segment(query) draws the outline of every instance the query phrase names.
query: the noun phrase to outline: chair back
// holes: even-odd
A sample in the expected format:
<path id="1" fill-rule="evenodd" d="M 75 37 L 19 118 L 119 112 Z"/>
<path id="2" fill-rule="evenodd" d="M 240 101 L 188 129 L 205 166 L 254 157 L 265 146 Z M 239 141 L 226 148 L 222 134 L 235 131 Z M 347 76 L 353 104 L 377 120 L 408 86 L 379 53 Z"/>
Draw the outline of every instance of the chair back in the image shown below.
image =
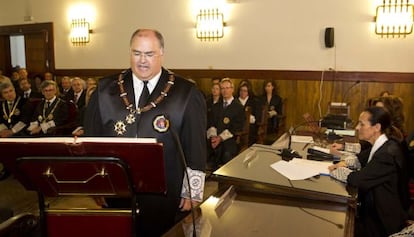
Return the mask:
<path id="1" fill-rule="evenodd" d="M 261 114 L 261 119 L 258 123 L 258 130 L 257 143 L 260 144 L 264 144 L 265 140 L 266 135 L 267 137 L 268 118 L 269 118 L 267 105 L 262 105 Z"/>
<path id="2" fill-rule="evenodd" d="M 249 142 L 250 123 L 251 108 L 250 106 L 246 106 L 245 109 L 245 120 L 244 124 L 243 129 L 242 131 L 236 134 L 236 140 L 239 147 L 239 152 L 240 152 L 248 148 Z"/>

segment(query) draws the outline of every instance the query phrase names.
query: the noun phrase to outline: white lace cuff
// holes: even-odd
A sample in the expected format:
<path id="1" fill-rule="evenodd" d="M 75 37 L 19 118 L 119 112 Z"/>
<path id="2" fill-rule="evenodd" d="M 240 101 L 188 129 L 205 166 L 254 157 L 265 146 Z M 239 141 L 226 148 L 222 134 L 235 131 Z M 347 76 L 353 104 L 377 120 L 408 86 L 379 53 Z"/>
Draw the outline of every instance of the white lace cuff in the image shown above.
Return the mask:
<path id="1" fill-rule="evenodd" d="M 344 167 L 340 167 L 330 172 L 330 176 L 342 182 L 347 183 L 347 179 L 349 174 L 353 172 L 353 171 L 348 168 Z"/>
<path id="2" fill-rule="evenodd" d="M 214 127 L 210 127 L 207 131 L 207 139 L 211 138 L 213 136 L 217 136 L 217 129 Z"/>
<path id="3" fill-rule="evenodd" d="M 347 154 L 344 158 L 343 160 L 345 161 L 347 167 L 354 170 L 359 170 L 361 167 L 361 165 L 358 159 L 355 155 L 351 154 Z"/>
<path id="4" fill-rule="evenodd" d="M 38 127 L 39 125 L 37 121 L 33 121 L 35 122 L 31 122 L 29 127 L 26 129 L 29 131 L 31 131 Z"/>
<path id="5" fill-rule="evenodd" d="M 219 134 L 219 135 L 222 139 L 224 141 L 233 137 L 233 134 L 227 129 L 224 130 L 224 131 Z"/>
<path id="6" fill-rule="evenodd" d="M 345 151 L 357 154 L 360 153 L 361 149 L 361 147 L 360 143 L 347 143 L 346 141 L 344 148 Z"/>
<path id="7" fill-rule="evenodd" d="M 3 124 L 0 124 L 0 131 L 7 130 L 8 128 L 5 124 L 1 123 Z"/>
<path id="8" fill-rule="evenodd" d="M 250 115 L 249 120 L 250 124 L 255 124 L 256 120 L 256 119 L 254 115 Z"/>
<path id="9" fill-rule="evenodd" d="M 268 114 L 270 118 L 271 118 L 277 115 L 277 112 L 274 110 L 270 110 L 272 111 L 268 111 Z"/>
<path id="10" fill-rule="evenodd" d="M 189 181 L 191 189 L 191 199 L 195 201 L 201 202 L 203 199 L 204 188 L 205 182 L 205 174 L 203 171 L 195 170 L 190 169 L 192 168 L 187 167 L 187 172 L 185 172 L 184 175 L 183 184 L 182 186 L 181 197 L 189 199 L 190 195 L 189 194 L 189 189 L 187 179 L 187 174 L 188 172 L 189 177 Z"/>
<path id="11" fill-rule="evenodd" d="M 40 126 L 44 134 L 45 133 L 46 134 L 48 129 L 50 128 L 48 124 L 49 123 L 41 123 Z"/>
<path id="12" fill-rule="evenodd" d="M 21 121 L 20 121 L 12 127 L 12 131 L 13 133 L 17 133 L 21 131 L 26 125 L 26 124 Z"/>
<path id="13" fill-rule="evenodd" d="M 406 227 L 399 232 L 393 234 L 388 237 L 410 237 L 414 236 L 414 224 L 410 224 L 410 225 Z"/>

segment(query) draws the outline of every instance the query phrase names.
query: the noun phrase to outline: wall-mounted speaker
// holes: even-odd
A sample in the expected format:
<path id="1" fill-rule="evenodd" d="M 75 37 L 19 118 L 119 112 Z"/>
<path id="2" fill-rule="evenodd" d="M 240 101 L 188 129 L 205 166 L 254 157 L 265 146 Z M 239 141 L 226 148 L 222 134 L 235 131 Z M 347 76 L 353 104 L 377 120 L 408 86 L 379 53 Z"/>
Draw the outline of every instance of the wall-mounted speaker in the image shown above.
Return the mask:
<path id="1" fill-rule="evenodd" d="M 325 29 L 325 47 L 330 48 L 334 47 L 334 28 L 332 27 L 328 27 L 326 28 Z"/>

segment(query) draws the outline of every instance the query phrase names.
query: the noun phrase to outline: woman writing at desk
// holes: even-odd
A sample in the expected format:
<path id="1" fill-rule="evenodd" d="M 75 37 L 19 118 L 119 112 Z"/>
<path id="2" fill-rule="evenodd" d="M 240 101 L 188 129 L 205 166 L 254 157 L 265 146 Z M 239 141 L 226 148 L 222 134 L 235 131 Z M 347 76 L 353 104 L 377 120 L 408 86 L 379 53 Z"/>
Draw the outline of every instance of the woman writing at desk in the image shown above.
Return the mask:
<path id="1" fill-rule="evenodd" d="M 398 142 L 391 138 L 391 118 L 388 112 L 380 107 L 372 107 L 364 110 L 360 115 L 358 124 L 356 128 L 360 140 L 364 140 L 370 143 L 372 147 L 361 151 L 356 157 L 349 156 L 344 160 L 330 167 L 332 177 L 347 183 L 358 188 L 358 197 L 360 204 L 359 212 L 356 221 L 355 236 L 387 236 L 397 232 L 405 227 L 408 216 L 406 211 L 409 205 L 408 186 L 407 162 L 402 150 Z"/>

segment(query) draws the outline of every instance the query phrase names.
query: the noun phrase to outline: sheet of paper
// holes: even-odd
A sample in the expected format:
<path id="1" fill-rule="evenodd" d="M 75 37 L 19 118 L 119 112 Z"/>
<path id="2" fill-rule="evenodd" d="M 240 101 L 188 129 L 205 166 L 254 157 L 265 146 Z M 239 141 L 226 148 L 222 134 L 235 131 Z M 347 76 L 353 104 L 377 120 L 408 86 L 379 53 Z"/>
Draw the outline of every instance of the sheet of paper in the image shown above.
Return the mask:
<path id="1" fill-rule="evenodd" d="M 297 135 L 293 135 L 292 134 L 291 139 L 292 144 L 293 142 L 302 143 L 313 143 L 314 141 L 313 142 L 313 137 L 311 136 L 305 136 Z"/>
<path id="2" fill-rule="evenodd" d="M 310 160 L 294 158 L 290 162 L 301 166 L 302 167 L 306 167 L 307 169 L 311 169 L 316 171 L 320 174 L 325 175 L 329 175 L 329 171 L 328 167 L 332 165 L 332 163 L 331 162 L 319 161 Z"/>
<path id="3" fill-rule="evenodd" d="M 310 169 L 307 167 L 300 164 L 297 164 L 293 162 L 289 162 L 282 160 L 279 161 L 272 164 L 271 163 L 271 168 L 272 168 L 290 180 L 302 180 L 307 179 L 320 174 L 318 170 L 314 169 Z"/>

